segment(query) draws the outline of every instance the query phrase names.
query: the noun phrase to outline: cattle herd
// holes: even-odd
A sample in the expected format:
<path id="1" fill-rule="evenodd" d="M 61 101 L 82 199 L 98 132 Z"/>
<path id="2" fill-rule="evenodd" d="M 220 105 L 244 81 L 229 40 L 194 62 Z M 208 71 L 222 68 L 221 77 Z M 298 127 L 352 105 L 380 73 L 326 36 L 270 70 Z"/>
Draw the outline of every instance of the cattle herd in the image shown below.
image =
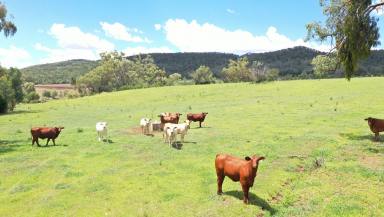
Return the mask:
<path id="1" fill-rule="evenodd" d="M 242 159 L 226 154 L 217 154 L 215 160 L 215 164 L 217 179 L 217 194 L 222 194 L 222 186 L 225 176 L 229 177 L 233 181 L 240 182 L 244 194 L 243 201 L 247 204 L 249 200 L 248 192 L 250 187 L 252 187 L 257 173 L 259 162 L 265 159 L 265 157 L 256 155 Z M 166 112 L 159 115 L 161 121 L 153 121 L 148 118 L 142 118 L 140 121 L 141 132 L 145 135 L 151 135 L 155 131 L 163 131 L 163 141 L 168 143 L 170 147 L 177 141 L 177 135 L 180 134 L 180 141 L 183 142 L 185 136 L 190 128 L 191 122 L 199 122 L 199 126 L 201 129 L 201 125 L 208 113 L 204 112 L 196 114 L 188 113 L 187 118 L 183 123 L 178 123 L 182 114 Z M 41 147 L 37 139 L 47 139 L 46 147 L 51 139 L 55 145 L 55 139 L 57 138 L 64 127 L 31 127 L 32 147 L 36 141 L 38 147 Z M 379 140 L 379 132 L 384 132 L 384 120 L 370 117 L 365 119 L 368 123 L 371 130 L 375 135 L 375 140 Z M 96 131 L 100 142 L 108 139 L 107 134 L 107 122 L 98 122 L 96 125 Z"/>

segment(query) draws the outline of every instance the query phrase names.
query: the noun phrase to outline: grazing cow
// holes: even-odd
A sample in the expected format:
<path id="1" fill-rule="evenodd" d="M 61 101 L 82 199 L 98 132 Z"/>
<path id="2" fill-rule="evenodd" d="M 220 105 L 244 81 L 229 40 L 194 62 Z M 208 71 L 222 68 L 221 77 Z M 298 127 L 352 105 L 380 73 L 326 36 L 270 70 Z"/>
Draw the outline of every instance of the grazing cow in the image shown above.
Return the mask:
<path id="1" fill-rule="evenodd" d="M 201 129 L 201 123 L 204 122 L 205 118 L 208 113 L 207 112 L 203 112 L 199 114 L 195 114 L 189 113 L 187 115 L 187 119 L 190 121 L 196 122 L 199 121 L 199 126 Z"/>
<path id="2" fill-rule="evenodd" d="M 172 145 L 175 141 L 175 140 L 177 133 L 177 127 L 175 126 L 166 126 L 168 127 L 164 127 L 163 136 L 164 139 L 164 135 L 165 133 L 165 138 L 164 142 L 168 142 L 169 143 L 169 147 L 173 146 Z"/>
<path id="3" fill-rule="evenodd" d="M 155 122 L 152 122 L 152 125 L 153 131 L 161 131 L 161 122 L 157 121 L 153 121 Z"/>
<path id="4" fill-rule="evenodd" d="M 97 122 L 96 125 L 96 129 L 98 136 L 98 141 L 100 141 L 106 139 L 107 139 L 107 122 Z"/>
<path id="5" fill-rule="evenodd" d="M 368 122 L 368 124 L 371 130 L 375 135 L 375 140 L 378 141 L 379 139 L 379 132 L 383 132 L 384 130 L 384 120 L 382 119 L 378 119 L 370 117 L 367 118 L 363 120 L 369 121 Z"/>
<path id="6" fill-rule="evenodd" d="M 167 123 L 171 123 L 178 124 L 179 122 L 180 116 L 183 114 L 177 113 L 162 113 L 159 115 L 162 126 L 162 128 L 164 128 L 164 124 Z"/>
<path id="7" fill-rule="evenodd" d="M 140 120 L 140 124 L 142 132 L 145 135 L 152 134 L 153 128 L 151 119 L 147 118 L 143 118 Z"/>
<path id="8" fill-rule="evenodd" d="M 237 158 L 230 155 L 222 154 L 216 154 L 215 164 L 217 177 L 218 190 L 217 191 L 218 194 L 222 194 L 222 184 L 226 175 L 232 180 L 236 182 L 240 181 L 244 195 L 243 201 L 247 204 L 249 201 L 249 195 L 248 197 L 249 188 L 253 186 L 254 180 L 257 174 L 258 166 L 260 161 L 265 159 L 265 157 L 258 157 L 255 155 L 251 158 L 247 156 L 243 159 Z"/>
<path id="9" fill-rule="evenodd" d="M 64 129 L 64 127 L 33 127 L 35 128 L 31 128 L 32 142 L 32 147 L 36 141 L 38 146 L 40 146 L 38 140 L 39 138 L 43 139 L 47 139 L 46 147 L 51 139 L 52 139 L 54 145 L 56 145 L 55 142 L 55 140 L 59 135 L 62 129 Z"/>
<path id="10" fill-rule="evenodd" d="M 164 128 L 171 127 L 176 127 L 177 129 L 177 134 L 180 134 L 180 141 L 183 142 L 184 142 L 184 137 L 187 133 L 189 128 L 189 124 L 190 122 L 188 120 L 184 123 L 180 124 L 166 123 L 164 126 Z M 175 137 L 175 140 L 177 140 L 177 137 Z M 163 135 L 164 137 L 164 134 Z"/>

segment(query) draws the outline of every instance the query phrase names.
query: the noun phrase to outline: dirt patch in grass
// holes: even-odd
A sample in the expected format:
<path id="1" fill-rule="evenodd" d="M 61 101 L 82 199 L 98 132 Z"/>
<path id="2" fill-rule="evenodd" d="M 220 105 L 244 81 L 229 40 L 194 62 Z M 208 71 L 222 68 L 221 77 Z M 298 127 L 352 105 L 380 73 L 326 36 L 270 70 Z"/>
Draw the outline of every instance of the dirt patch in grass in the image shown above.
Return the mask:
<path id="1" fill-rule="evenodd" d="M 143 135 L 142 132 L 142 131 L 141 127 L 131 127 L 133 128 L 126 129 L 122 131 L 122 132 L 126 134 L 130 134 Z M 163 133 L 160 131 L 153 131 L 153 133 L 151 134 L 147 134 L 147 136 L 152 136 Z"/>
<path id="2" fill-rule="evenodd" d="M 370 168 L 368 169 L 373 169 L 375 170 L 383 168 L 384 164 L 382 157 L 383 156 L 364 156 L 359 159 L 359 160 L 361 164 L 365 167 Z"/>

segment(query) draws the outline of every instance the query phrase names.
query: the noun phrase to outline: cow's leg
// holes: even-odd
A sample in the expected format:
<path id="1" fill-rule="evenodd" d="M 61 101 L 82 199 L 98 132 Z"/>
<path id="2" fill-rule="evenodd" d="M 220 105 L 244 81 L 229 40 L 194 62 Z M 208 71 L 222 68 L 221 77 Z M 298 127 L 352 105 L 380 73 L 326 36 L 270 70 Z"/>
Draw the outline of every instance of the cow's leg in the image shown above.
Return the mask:
<path id="1" fill-rule="evenodd" d="M 241 184 L 242 186 L 243 191 L 244 195 L 243 203 L 244 202 L 246 204 L 250 203 L 249 202 L 249 186 L 246 184 Z"/>
<path id="2" fill-rule="evenodd" d="M 38 138 L 36 138 L 37 147 L 38 145 L 40 148 L 40 145 L 38 141 Z"/>
<path id="3" fill-rule="evenodd" d="M 379 141 L 379 132 L 376 132 L 375 135 L 375 140 L 378 141 Z"/>
<path id="4" fill-rule="evenodd" d="M 181 141 L 183 144 L 184 140 L 184 136 L 183 132 L 180 136 Z"/>
<path id="5" fill-rule="evenodd" d="M 199 121 L 199 126 L 201 129 L 201 121 Z"/>
<path id="6" fill-rule="evenodd" d="M 47 138 L 47 142 L 46 145 L 47 147 L 50 140 L 50 138 Z"/>
<path id="7" fill-rule="evenodd" d="M 34 145 L 35 141 L 35 140 L 32 136 L 32 147 Z"/>
<path id="8" fill-rule="evenodd" d="M 52 139 L 54 146 L 56 146 L 55 141 L 55 139 Z"/>
<path id="9" fill-rule="evenodd" d="M 223 193 L 222 190 L 222 186 L 225 176 L 222 174 L 217 173 L 217 186 L 218 184 L 217 194 L 220 195 Z"/>
<path id="10" fill-rule="evenodd" d="M 99 131 L 97 132 L 98 136 L 98 140 L 100 143 L 101 139 L 101 136 Z"/>

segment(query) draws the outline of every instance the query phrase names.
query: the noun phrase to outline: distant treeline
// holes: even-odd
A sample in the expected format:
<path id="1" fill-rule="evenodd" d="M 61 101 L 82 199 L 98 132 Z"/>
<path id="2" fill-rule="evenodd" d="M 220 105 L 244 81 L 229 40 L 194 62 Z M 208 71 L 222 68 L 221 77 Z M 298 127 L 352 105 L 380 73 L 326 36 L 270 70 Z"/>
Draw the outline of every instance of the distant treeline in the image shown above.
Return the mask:
<path id="1" fill-rule="evenodd" d="M 184 79 L 188 79 L 192 78 L 192 73 L 197 70 L 200 66 L 206 66 L 210 68 L 216 78 L 223 79 L 222 69 L 227 66 L 230 60 L 236 60 L 242 57 L 247 57 L 250 63 L 256 61 L 261 62 L 269 68 L 279 69 L 279 79 L 301 79 L 314 78 L 313 67 L 310 63 L 314 57 L 322 53 L 316 50 L 303 47 L 297 47 L 277 51 L 262 53 L 252 53 L 239 56 L 234 54 L 218 53 L 154 53 L 149 55 L 153 58 L 155 64 L 161 69 L 165 71 L 166 75 L 170 75 L 176 73 L 180 74 Z M 38 84 L 57 83 L 74 83 L 76 79 L 90 71 L 100 64 L 100 61 L 77 60 L 71 60 L 63 62 L 33 66 L 22 69 L 23 78 L 27 81 Z M 384 75 L 384 50 L 374 50 L 369 58 L 361 62 L 360 67 L 355 76 L 380 76 Z M 343 72 L 329 74 L 328 77 L 343 77 Z M 138 55 L 127 57 L 131 60 L 136 59 Z M 143 58 L 147 55 L 142 55 Z"/>

